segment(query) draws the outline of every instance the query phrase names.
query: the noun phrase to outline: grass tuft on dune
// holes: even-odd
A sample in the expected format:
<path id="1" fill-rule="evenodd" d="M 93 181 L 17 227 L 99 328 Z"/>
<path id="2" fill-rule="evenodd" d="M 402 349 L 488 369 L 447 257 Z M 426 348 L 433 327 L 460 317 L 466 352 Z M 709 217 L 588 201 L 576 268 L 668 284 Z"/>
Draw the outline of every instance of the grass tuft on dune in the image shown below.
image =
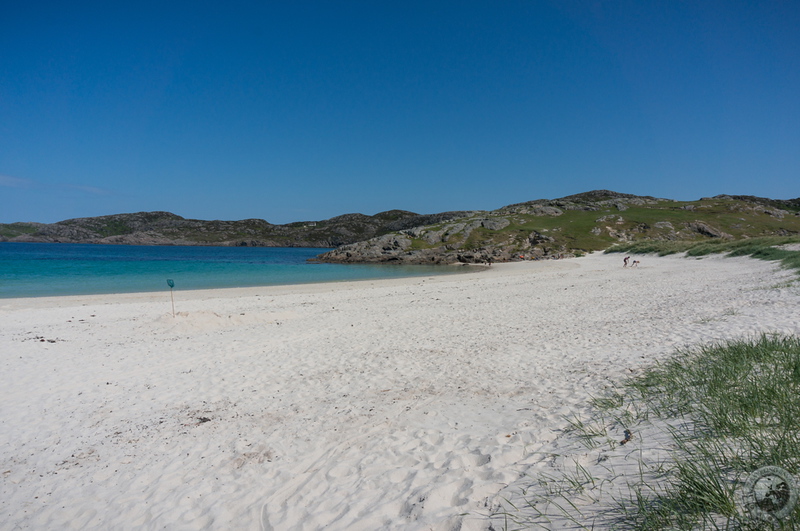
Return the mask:
<path id="1" fill-rule="evenodd" d="M 659 241 L 651 240 L 616 244 L 604 252 L 610 253 L 655 254 L 662 256 L 684 252 L 688 257 L 700 257 L 712 254 L 724 253 L 731 257 L 746 256 L 769 261 L 779 261 L 783 267 L 796 270 L 800 275 L 800 250 L 795 250 L 800 247 L 800 236 L 765 237 L 736 240 L 723 240 L 698 242 L 694 241 Z"/>
<path id="2" fill-rule="evenodd" d="M 779 467 L 792 474 L 800 472 L 800 337 L 767 334 L 746 340 L 729 341 L 676 352 L 672 357 L 625 382 L 623 386 L 592 400 L 594 412 L 589 419 L 569 418 L 567 432 L 590 452 L 585 455 L 600 456 L 592 466 L 581 466 L 575 455 L 558 457 L 565 463 L 559 473 L 547 472 L 532 477 L 523 502 L 509 503 L 495 514 L 504 529 L 587 529 L 688 530 L 708 529 L 723 530 L 794 529 L 800 525 L 800 502 L 789 515 L 767 521 L 750 510 L 744 498 L 747 482 L 754 472 L 765 467 Z M 619 442 L 608 434 L 625 430 L 626 440 Z M 637 461 L 633 467 L 621 456 L 623 452 Z"/>
<path id="3" fill-rule="evenodd" d="M 648 498 L 645 503 L 637 502 L 638 510 L 629 512 L 629 522 L 639 529 L 761 529 L 765 522 L 754 521 L 744 509 L 741 499 L 742 487 L 750 474 L 764 466 L 777 466 L 795 474 L 800 468 L 800 338 L 769 335 L 763 335 L 753 340 L 732 341 L 681 352 L 665 363 L 657 365 L 643 376 L 629 382 L 633 397 L 659 416 L 690 418 L 689 430 L 672 432 L 677 450 L 667 484 L 658 494 Z M 790 517 L 775 523 L 779 529 L 794 529 L 794 522 L 800 522 L 800 506 L 796 506 Z"/>

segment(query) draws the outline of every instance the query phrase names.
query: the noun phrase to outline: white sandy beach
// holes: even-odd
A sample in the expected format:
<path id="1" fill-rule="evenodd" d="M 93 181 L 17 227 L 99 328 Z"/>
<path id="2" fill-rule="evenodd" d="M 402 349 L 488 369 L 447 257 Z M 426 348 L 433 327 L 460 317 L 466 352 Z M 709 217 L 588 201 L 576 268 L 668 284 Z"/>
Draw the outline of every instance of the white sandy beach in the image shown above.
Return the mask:
<path id="1" fill-rule="evenodd" d="M 470 274 L 395 280 L 175 293 L 177 316 L 172 317 L 169 293 L 0 300 L 0 363 L 3 393 L 0 405 L 0 529 L 179 529 L 484 530 L 499 493 L 535 463 L 537 452 L 558 440 L 566 425 L 563 417 L 587 411 L 589 398 L 682 347 L 769 332 L 800 334 L 800 287 L 785 282 L 796 275 L 771 263 L 745 258 L 641 257 L 641 267 L 622 269 L 622 256 L 595 254 L 580 259 L 504 264 Z"/>

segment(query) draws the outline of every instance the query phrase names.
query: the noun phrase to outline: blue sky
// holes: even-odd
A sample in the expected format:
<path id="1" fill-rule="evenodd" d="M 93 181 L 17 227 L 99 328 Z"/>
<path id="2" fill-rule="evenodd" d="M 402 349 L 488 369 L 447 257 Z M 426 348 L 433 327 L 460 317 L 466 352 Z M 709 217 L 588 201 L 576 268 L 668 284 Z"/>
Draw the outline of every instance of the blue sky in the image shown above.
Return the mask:
<path id="1" fill-rule="evenodd" d="M 435 2 L 320 1 L 316 2 L 33 2 L 5 2 L 0 19 L 0 222 L 57 220 L 117 213 L 162 210 L 197 219 L 261 218 L 274 223 L 323 219 L 350 212 L 371 214 L 395 208 L 424 213 L 466 209 L 493 209 L 513 203 L 600 189 L 685 200 L 726 193 L 788 199 L 800 196 L 800 3 L 794 1 L 625 2 L 571 1 Z"/>

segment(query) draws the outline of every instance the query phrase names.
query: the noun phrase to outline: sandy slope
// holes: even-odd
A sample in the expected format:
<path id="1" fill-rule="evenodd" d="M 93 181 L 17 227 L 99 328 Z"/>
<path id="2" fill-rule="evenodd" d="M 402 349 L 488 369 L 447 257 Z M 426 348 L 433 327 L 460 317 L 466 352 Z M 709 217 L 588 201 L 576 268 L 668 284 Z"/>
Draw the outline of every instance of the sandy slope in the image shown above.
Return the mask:
<path id="1" fill-rule="evenodd" d="M 769 263 L 749 259 L 645 257 L 638 269 L 623 269 L 620 255 L 593 255 L 580 259 L 500 265 L 486 271 L 454 276 L 340 284 L 175 293 L 178 315 L 172 318 L 168 293 L 103 296 L 0 300 L 0 363 L 4 399 L 0 403 L 0 529 L 79 529 L 486 529 L 485 514 L 502 488 L 518 479 L 538 450 L 552 444 L 565 426 L 563 416 L 586 411 L 588 397 L 682 346 L 764 332 L 800 333 L 800 288 L 779 286 L 792 275 Z"/>

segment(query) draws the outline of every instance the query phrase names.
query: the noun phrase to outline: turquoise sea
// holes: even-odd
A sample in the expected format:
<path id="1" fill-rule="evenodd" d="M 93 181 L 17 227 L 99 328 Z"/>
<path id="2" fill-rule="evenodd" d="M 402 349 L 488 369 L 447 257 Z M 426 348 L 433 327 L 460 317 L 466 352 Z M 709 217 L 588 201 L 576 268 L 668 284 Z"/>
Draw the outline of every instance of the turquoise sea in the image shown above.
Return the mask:
<path id="1" fill-rule="evenodd" d="M 73 244 L 21 243 L 2 242 L 0 246 L 0 298 L 143 292 L 168 290 L 167 278 L 173 280 L 176 290 L 186 290 L 328 282 L 418 276 L 463 272 L 468 268 L 440 266 L 402 266 L 379 264 L 350 265 L 310 263 L 306 260 L 330 249 L 310 248 L 216 247 L 196 246 L 137 246 Z"/>

